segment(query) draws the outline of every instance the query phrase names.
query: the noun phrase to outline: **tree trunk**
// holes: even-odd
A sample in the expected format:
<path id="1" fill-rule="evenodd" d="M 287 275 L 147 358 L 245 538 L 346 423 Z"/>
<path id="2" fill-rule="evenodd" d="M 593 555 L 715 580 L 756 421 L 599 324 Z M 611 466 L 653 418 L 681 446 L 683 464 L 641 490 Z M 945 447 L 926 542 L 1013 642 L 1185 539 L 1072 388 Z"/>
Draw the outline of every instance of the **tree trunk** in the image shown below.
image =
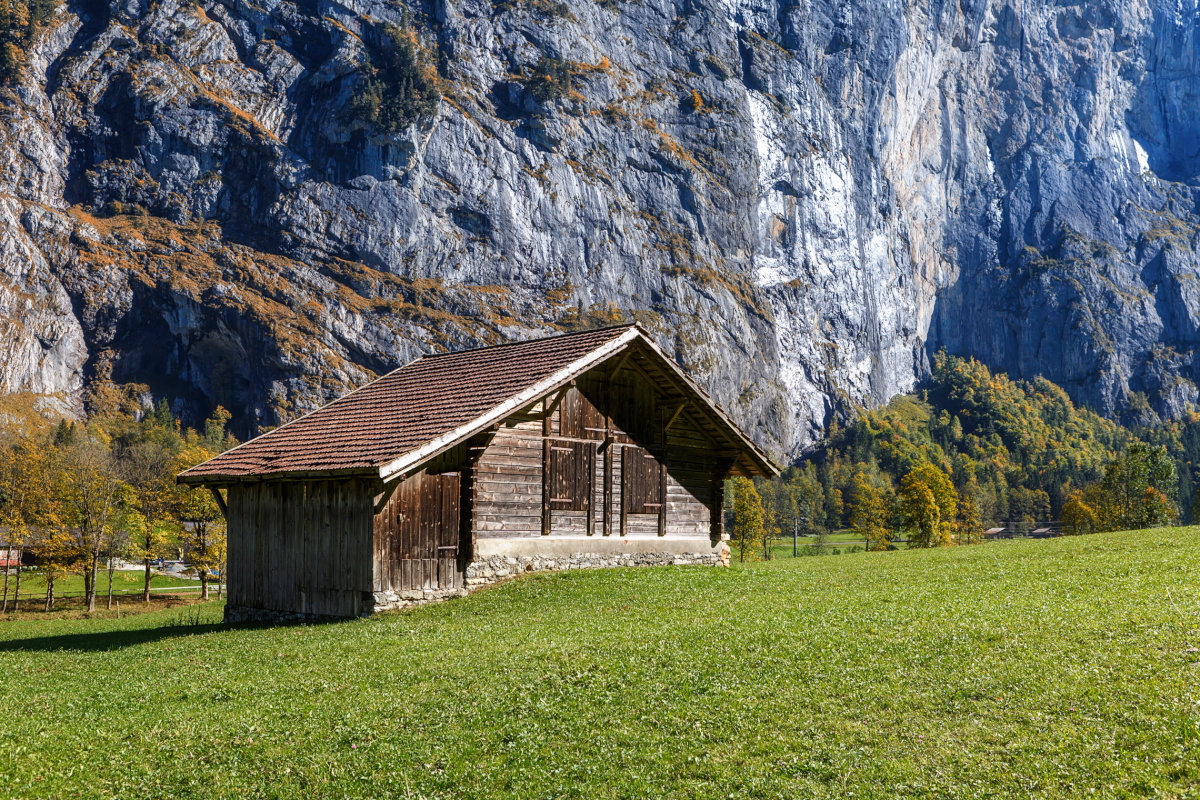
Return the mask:
<path id="1" fill-rule="evenodd" d="M 96 583 L 98 570 L 98 554 L 93 551 L 88 568 L 88 579 L 85 583 L 85 588 L 87 600 L 87 611 L 92 613 L 95 609 Z"/>
<path id="2" fill-rule="evenodd" d="M 219 572 L 217 590 L 217 598 L 218 600 L 222 598 L 223 589 L 226 578 L 226 566 L 225 559 L 222 559 L 219 563 Z"/>
<path id="3" fill-rule="evenodd" d="M 201 588 L 201 595 L 200 597 L 201 601 L 206 601 L 209 599 L 208 582 L 208 569 L 203 567 L 198 571 L 200 572 Z"/>
<path id="4" fill-rule="evenodd" d="M 110 556 L 107 563 L 108 569 L 108 581 L 107 604 L 107 608 L 111 611 L 113 602 L 113 589 L 114 567 L 114 559 Z"/>
<path id="5" fill-rule="evenodd" d="M 0 607 L 0 613 L 7 613 L 8 607 L 9 585 L 9 577 L 11 569 L 11 559 L 12 549 L 10 545 L 6 551 L 6 555 L 3 590 L 3 598 L 2 607 Z"/>
<path id="6" fill-rule="evenodd" d="M 143 600 L 144 603 L 149 603 L 151 591 L 151 575 L 152 571 L 151 564 L 151 560 L 148 558 L 144 560 L 145 577 L 144 581 Z"/>
<path id="7" fill-rule="evenodd" d="M 15 613 L 19 612 L 19 607 L 21 580 L 21 570 L 22 548 L 18 548 L 16 577 L 13 607 L 14 614 Z"/>
<path id="8" fill-rule="evenodd" d="M 89 565 L 85 565 L 83 571 L 83 577 L 85 582 L 83 600 L 86 609 L 86 607 L 91 594 L 91 583 L 93 576 Z"/>
<path id="9" fill-rule="evenodd" d="M 49 566 L 47 569 L 47 589 L 45 609 L 48 612 L 53 610 L 53 598 L 54 576 L 53 570 Z"/>

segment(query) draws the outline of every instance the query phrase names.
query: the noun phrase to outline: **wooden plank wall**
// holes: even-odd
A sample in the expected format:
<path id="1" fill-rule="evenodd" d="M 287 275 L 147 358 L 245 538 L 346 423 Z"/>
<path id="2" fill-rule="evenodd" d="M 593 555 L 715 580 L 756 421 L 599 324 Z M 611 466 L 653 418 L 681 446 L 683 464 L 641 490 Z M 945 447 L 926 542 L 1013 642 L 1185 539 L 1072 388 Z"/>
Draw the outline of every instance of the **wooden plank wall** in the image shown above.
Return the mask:
<path id="1" fill-rule="evenodd" d="M 275 481 L 232 485 L 228 491 L 228 538 L 229 606 L 344 617 L 356 616 L 362 611 L 365 597 L 371 592 L 371 486 L 361 480 L 327 481 Z"/>
<path id="2" fill-rule="evenodd" d="M 460 517 L 463 500 L 461 471 L 433 474 L 423 471 L 404 479 L 395 489 L 385 506 L 374 518 L 373 587 L 374 591 L 396 591 L 457 588 L 464 583 L 459 564 L 462 531 Z"/>
<path id="3" fill-rule="evenodd" d="M 714 499 L 714 469 L 717 447 L 685 414 L 680 414 L 664 435 L 665 411 L 655 404 L 653 387 L 635 373 L 622 373 L 622 377 L 610 385 L 602 374 L 584 375 L 559 403 L 552 414 L 547 434 L 537 408 L 530 415 L 513 417 L 502 425 L 475 464 L 475 512 L 473 521 L 475 537 L 534 537 L 542 534 L 543 463 L 548 435 L 550 446 L 574 446 L 594 448 L 590 509 L 580 502 L 552 504 L 549 531 L 556 535 L 622 535 L 622 519 L 628 536 L 656 536 L 662 534 L 708 539 L 712 534 L 711 518 Z M 648 460 L 647 475 L 657 476 L 662 457 L 666 453 L 665 508 L 660 518 L 657 509 L 622 514 L 623 448 L 645 446 L 656 457 Z M 610 443 L 605 447 L 605 420 L 603 408 L 613 409 Z M 551 494 L 563 492 L 557 481 Z M 660 430 L 654 436 L 655 420 Z"/>
<path id="4" fill-rule="evenodd" d="M 513 536 L 538 536 L 541 532 L 543 439 L 541 421 L 534 419 L 522 420 L 518 418 L 504 423 L 475 463 L 475 498 L 474 531 L 477 538 Z"/>

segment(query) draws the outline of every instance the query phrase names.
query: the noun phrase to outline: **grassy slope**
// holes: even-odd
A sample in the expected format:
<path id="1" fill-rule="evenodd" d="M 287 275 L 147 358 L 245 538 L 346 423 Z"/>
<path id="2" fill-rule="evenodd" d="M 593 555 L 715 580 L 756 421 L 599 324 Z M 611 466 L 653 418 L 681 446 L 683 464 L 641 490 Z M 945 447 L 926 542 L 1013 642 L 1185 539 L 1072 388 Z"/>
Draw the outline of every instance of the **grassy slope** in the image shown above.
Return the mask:
<path id="1" fill-rule="evenodd" d="M 254 797 L 961 797 L 1200 796 L 1199 663 L 1192 647 L 1200 645 L 1200 529 L 986 545 L 948 550 L 782 560 L 745 569 L 655 568 L 531 577 L 441 605 L 371 619 L 305 628 L 234 630 L 179 625 L 179 610 L 116 620 L 13 622 L 0 627 L 0 701 L 10 712 L 0 730 L 0 793 L 16 796 L 211 796 L 241 793 Z"/>

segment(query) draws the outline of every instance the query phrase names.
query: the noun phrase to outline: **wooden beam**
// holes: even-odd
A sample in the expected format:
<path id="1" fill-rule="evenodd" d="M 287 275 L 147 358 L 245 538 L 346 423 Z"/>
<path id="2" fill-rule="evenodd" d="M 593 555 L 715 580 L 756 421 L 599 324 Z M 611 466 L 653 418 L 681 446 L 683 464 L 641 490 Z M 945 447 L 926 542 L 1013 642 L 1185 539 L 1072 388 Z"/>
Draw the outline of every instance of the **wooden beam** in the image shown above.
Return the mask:
<path id="1" fill-rule="evenodd" d="M 668 431 L 681 415 L 688 406 L 688 401 L 685 400 L 679 403 L 669 417 L 664 427 L 664 431 Z"/>
<path id="2" fill-rule="evenodd" d="M 615 364 L 609 373 L 609 380 L 612 380 L 618 374 L 632 354 L 632 348 L 627 348 L 620 356 Z"/>
<path id="3" fill-rule="evenodd" d="M 543 438 L 542 475 L 542 498 L 541 521 L 541 535 L 550 535 L 552 522 L 551 507 L 551 484 L 550 465 L 551 447 L 549 438 Z M 548 427 L 549 417 L 546 417 L 546 424 Z"/>
<path id="4" fill-rule="evenodd" d="M 608 536 L 612 535 L 612 511 L 613 477 L 613 452 L 611 433 L 603 450 L 604 458 L 603 515 L 603 535 Z"/>
<path id="5" fill-rule="evenodd" d="M 628 532 L 627 515 L 628 500 L 626 496 L 625 485 L 626 487 L 629 462 L 628 453 L 632 451 L 629 447 L 622 450 L 622 483 L 620 489 L 620 502 L 619 531 L 622 538 L 626 537 Z"/>
<path id="6" fill-rule="evenodd" d="M 588 536 L 593 536 L 595 532 L 595 512 L 596 464 L 598 452 L 598 447 L 594 446 L 590 450 L 587 481 L 588 480 L 586 500 L 586 523 Z"/>
<path id="7" fill-rule="evenodd" d="M 475 492 L 475 469 L 473 463 L 469 462 L 461 471 L 459 508 L 460 518 L 458 565 L 459 571 L 463 571 L 474 560 L 477 549 L 474 520 L 476 503 Z"/>
<path id="8" fill-rule="evenodd" d="M 222 496 L 219 486 L 208 485 L 208 488 L 212 494 L 221 513 L 226 517 L 228 516 L 228 509 L 226 499 Z"/>
<path id="9" fill-rule="evenodd" d="M 543 417 L 548 423 L 554 412 L 565 398 L 570 389 L 576 386 L 576 382 L 572 380 L 558 391 L 552 402 L 546 405 L 546 400 L 549 400 L 549 394 L 543 402 L 544 408 Z"/>

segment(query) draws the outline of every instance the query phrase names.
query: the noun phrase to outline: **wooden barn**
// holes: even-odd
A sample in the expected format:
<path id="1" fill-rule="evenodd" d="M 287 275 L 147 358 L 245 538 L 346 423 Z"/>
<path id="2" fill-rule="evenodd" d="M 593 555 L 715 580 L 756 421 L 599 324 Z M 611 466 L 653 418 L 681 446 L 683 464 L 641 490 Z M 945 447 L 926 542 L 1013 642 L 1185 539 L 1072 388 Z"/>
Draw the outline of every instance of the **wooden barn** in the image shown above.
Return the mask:
<path id="1" fill-rule="evenodd" d="M 228 615 L 231 619 L 283 615 L 347 617 L 445 596 L 524 570 L 658 563 L 713 563 L 722 531 L 724 482 L 731 475 L 776 475 L 777 467 L 640 328 L 625 326 L 420 358 L 313 412 L 180 474 L 179 482 L 210 487 L 228 522 Z"/>

